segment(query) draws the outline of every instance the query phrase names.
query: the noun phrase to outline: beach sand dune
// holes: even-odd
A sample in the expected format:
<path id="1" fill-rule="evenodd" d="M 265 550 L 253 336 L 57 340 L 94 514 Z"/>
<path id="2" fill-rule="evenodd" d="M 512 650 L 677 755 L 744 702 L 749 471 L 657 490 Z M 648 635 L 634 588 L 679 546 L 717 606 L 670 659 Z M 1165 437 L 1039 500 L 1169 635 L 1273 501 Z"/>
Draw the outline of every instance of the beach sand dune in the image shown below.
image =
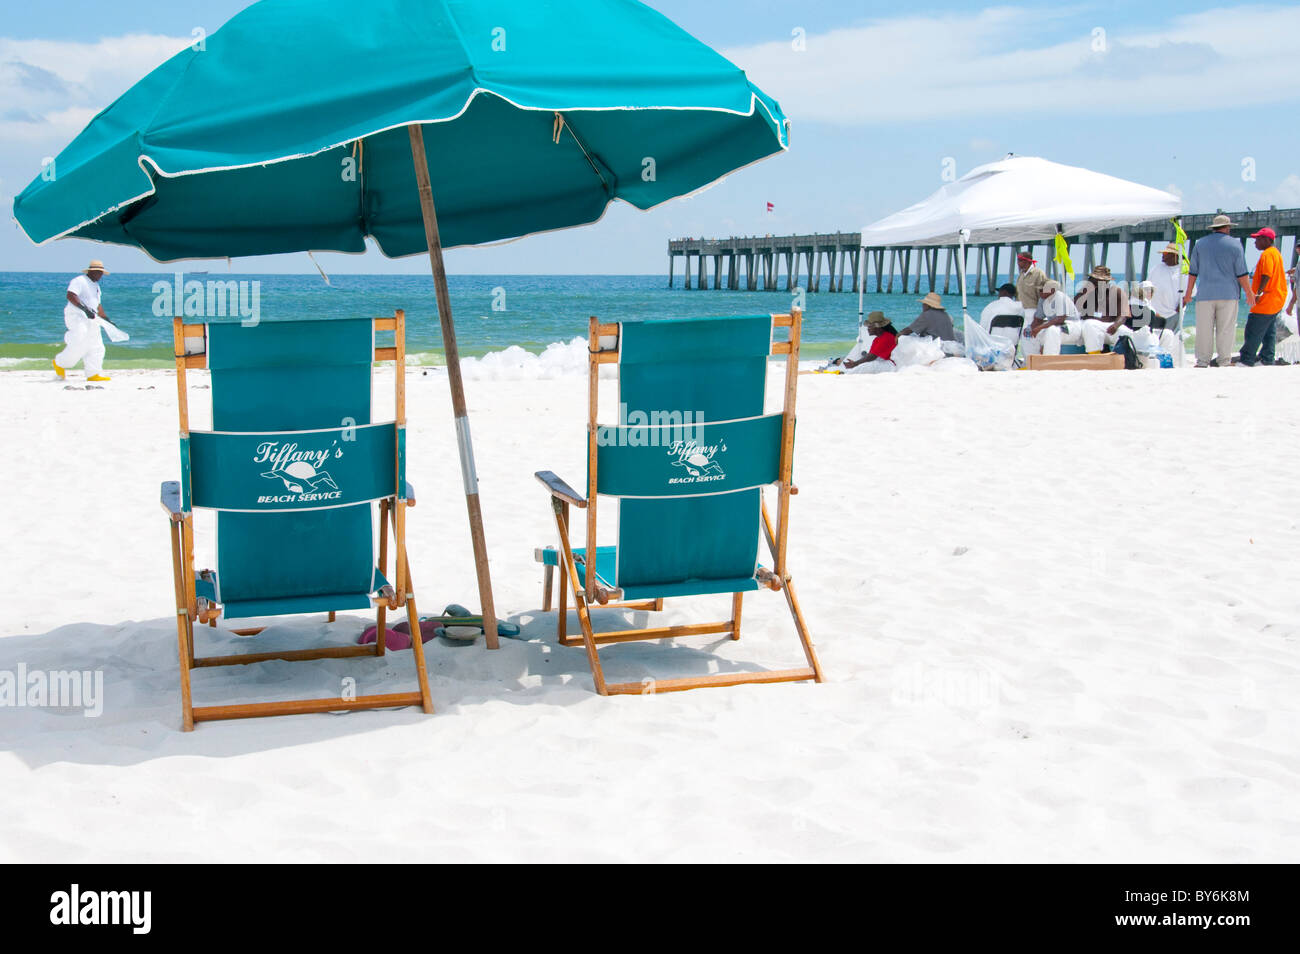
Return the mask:
<path id="1" fill-rule="evenodd" d="M 1291 579 L 1300 537 L 1293 503 L 1300 371 L 1268 368 L 1161 372 L 1088 372 L 801 377 L 790 567 L 829 682 L 613 698 L 595 695 L 582 650 L 555 646 L 532 549 L 555 542 L 547 499 L 532 472 L 551 468 L 579 487 L 584 477 L 584 380 L 467 382 L 498 614 L 521 623 L 525 635 L 488 654 L 481 645 L 427 644 L 436 715 L 409 710 L 212 723 L 181 733 L 170 555 L 158 483 L 177 476 L 175 382 L 168 372 L 119 372 L 104 390 L 74 390 L 27 371 L 0 375 L 5 573 L 0 574 L 0 672 L 102 671 L 102 711 L 0 706 L 0 858 L 22 861 L 471 860 L 1294 861 L 1299 851 L 1300 589 Z M 478 602 L 444 372 L 410 372 L 410 474 L 420 500 L 409 519 L 412 567 L 422 613 Z M 803 657 L 778 594 L 746 597 L 743 638 L 619 646 L 602 653 L 611 679 L 798 665 Z M 196 672 L 196 702 L 333 694 L 348 677 L 364 692 L 414 687 L 409 652 L 376 660 L 282 663 Z M 365 618 L 283 620 L 259 639 L 282 646 L 356 639 Z M 724 617 L 729 603 L 725 597 L 669 602 L 664 622 Z M 247 644 L 224 631 L 200 629 L 201 653 Z M 211 519 L 200 514 L 198 564 L 212 565 Z M 594 614 L 600 628 L 622 628 L 629 616 L 606 610 Z M 378 374 L 375 393 L 382 414 L 392 381 Z"/>

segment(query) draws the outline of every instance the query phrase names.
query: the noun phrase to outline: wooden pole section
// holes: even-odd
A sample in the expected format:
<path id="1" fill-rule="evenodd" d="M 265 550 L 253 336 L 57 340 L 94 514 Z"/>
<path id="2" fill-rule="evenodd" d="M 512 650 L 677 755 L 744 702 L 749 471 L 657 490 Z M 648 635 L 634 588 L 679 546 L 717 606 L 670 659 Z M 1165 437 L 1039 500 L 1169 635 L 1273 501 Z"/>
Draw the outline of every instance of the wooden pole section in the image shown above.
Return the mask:
<path id="1" fill-rule="evenodd" d="M 587 432 L 588 444 L 588 506 L 586 514 L 586 544 L 584 556 L 586 571 L 584 593 L 585 601 L 588 605 L 595 599 L 596 589 L 597 545 L 596 541 L 597 495 L 597 432 L 600 338 L 598 317 L 589 316 L 589 377 L 588 400 L 589 407 Z M 577 583 L 576 576 L 573 583 L 576 589 Z"/>
<path id="2" fill-rule="evenodd" d="M 397 605 L 406 604 L 406 575 L 405 520 L 406 492 L 402 482 L 403 471 L 400 465 L 401 446 L 406 426 L 405 385 L 405 324 L 404 311 L 398 308 L 395 312 L 394 340 L 395 344 L 395 423 L 396 427 L 394 453 L 395 473 L 399 477 L 395 488 L 392 514 L 396 555 L 395 590 Z M 377 630 L 377 647 L 383 649 L 385 635 Z M 414 638 L 418 638 L 418 628 Z"/>
<path id="3" fill-rule="evenodd" d="M 421 126 L 417 123 L 408 126 L 410 140 L 430 261 L 433 275 L 462 468 L 484 627 L 486 645 L 490 649 L 498 649 L 498 638 L 485 539 L 459 359 L 446 275 Z M 419 639 L 418 629 L 412 638 Z"/>
<path id="4" fill-rule="evenodd" d="M 790 315 L 789 349 L 786 361 L 786 383 L 783 402 L 783 420 L 779 470 L 777 546 L 774 555 L 774 568 L 776 575 L 784 581 L 788 580 L 785 566 L 791 489 L 796 395 L 802 314 L 800 309 L 792 309 Z"/>

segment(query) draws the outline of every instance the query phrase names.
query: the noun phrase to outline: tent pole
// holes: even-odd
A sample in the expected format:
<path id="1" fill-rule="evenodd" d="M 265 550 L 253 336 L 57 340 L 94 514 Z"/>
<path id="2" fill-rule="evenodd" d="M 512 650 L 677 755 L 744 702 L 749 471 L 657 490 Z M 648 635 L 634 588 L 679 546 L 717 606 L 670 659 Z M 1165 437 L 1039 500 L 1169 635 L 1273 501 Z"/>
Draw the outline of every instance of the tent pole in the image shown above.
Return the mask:
<path id="1" fill-rule="evenodd" d="M 860 326 L 863 319 L 865 274 L 867 251 L 864 246 L 860 246 L 860 251 L 859 256 L 860 262 L 860 266 L 858 270 L 858 286 L 859 306 L 858 310 L 859 324 Z"/>
<path id="2" fill-rule="evenodd" d="M 959 250 L 960 248 L 958 267 L 962 301 L 963 323 L 968 316 L 967 311 L 966 260 L 966 243 L 969 232 L 962 228 L 959 232 Z"/>
<path id="3" fill-rule="evenodd" d="M 417 123 L 408 126 L 411 147 L 427 244 L 434 282 L 460 455 L 480 599 L 486 644 L 489 649 L 498 649 L 498 638 L 494 605 L 471 440 L 448 287 L 421 126 Z"/>

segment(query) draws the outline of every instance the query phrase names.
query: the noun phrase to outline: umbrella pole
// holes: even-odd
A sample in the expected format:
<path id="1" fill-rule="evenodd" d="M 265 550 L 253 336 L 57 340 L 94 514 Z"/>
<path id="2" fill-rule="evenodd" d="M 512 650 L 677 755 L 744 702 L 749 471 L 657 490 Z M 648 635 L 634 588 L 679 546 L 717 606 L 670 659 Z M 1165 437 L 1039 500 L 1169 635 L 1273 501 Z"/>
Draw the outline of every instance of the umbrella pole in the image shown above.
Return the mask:
<path id="1" fill-rule="evenodd" d="M 497 629 L 474 460 L 448 287 L 421 126 L 412 123 L 408 128 L 430 261 L 433 275 L 457 435 L 476 569 L 486 643 L 489 649 L 498 649 Z"/>

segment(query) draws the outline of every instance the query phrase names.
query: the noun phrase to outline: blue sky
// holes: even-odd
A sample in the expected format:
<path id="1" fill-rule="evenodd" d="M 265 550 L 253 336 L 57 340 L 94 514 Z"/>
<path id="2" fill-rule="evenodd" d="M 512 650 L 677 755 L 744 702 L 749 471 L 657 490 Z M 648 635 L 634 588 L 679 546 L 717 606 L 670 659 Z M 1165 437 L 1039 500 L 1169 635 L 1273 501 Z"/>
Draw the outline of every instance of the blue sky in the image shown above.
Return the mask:
<path id="1" fill-rule="evenodd" d="M 938 188 L 945 159 L 960 173 L 1005 154 L 1042 155 L 1181 193 L 1187 212 L 1300 205 L 1300 4 L 1237 5 L 1213 2 L 1050 4 L 921 3 L 905 5 L 821 0 L 655 0 L 650 4 L 742 66 L 760 86 L 779 100 L 792 122 L 791 151 L 745 170 L 703 193 L 644 214 L 617 204 L 599 224 L 494 248 L 453 250 L 448 267 L 462 273 L 664 272 L 667 239 L 684 235 L 851 230 L 918 200 Z M 0 200 L 6 209 L 39 168 L 41 157 L 56 153 L 94 113 L 186 42 L 196 27 L 211 32 L 246 4 L 222 0 L 157 2 L 121 0 L 112 5 L 48 0 L 9 7 L 0 29 Z M 132 250 L 69 240 L 37 248 L 10 221 L 0 231 L 0 269 L 61 271 L 79 267 L 92 255 L 126 271 L 171 270 Z M 364 256 L 317 255 L 326 272 L 422 272 L 428 264 L 420 258 L 391 261 L 374 251 Z M 305 254 L 234 262 L 238 271 L 314 271 Z M 802 30 L 803 50 L 791 40 Z"/>

